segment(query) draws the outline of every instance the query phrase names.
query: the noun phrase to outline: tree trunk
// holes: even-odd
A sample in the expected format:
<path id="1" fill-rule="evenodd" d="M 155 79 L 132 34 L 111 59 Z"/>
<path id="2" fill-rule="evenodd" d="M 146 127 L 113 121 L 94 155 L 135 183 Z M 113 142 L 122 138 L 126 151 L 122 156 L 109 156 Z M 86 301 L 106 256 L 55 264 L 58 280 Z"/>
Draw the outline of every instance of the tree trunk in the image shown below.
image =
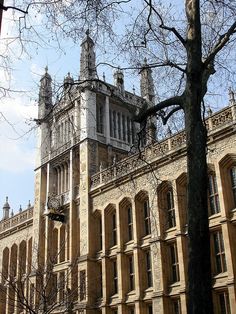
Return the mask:
<path id="1" fill-rule="evenodd" d="M 211 286 L 211 271 L 210 248 L 207 197 L 207 174 L 206 151 L 207 133 L 201 117 L 201 104 L 207 88 L 206 83 L 203 82 L 203 76 L 204 72 L 202 60 L 201 22 L 200 19 L 200 0 L 186 0 L 186 15 L 188 19 L 187 46 L 187 79 L 185 93 L 184 109 L 185 115 L 185 125 L 187 141 L 187 187 L 188 185 L 187 198 L 188 230 L 188 314 L 212 314 L 213 310 Z"/>
<path id="2" fill-rule="evenodd" d="M 209 314 L 213 313 L 211 286 L 211 271 L 210 248 L 208 217 L 207 194 L 207 175 L 206 152 L 206 130 L 201 117 L 201 107 L 199 85 L 195 89 L 193 83 L 192 88 L 193 92 L 186 101 L 185 112 L 185 119 L 187 142 L 187 160 L 188 186 L 187 199 L 188 227 L 188 314 Z"/>

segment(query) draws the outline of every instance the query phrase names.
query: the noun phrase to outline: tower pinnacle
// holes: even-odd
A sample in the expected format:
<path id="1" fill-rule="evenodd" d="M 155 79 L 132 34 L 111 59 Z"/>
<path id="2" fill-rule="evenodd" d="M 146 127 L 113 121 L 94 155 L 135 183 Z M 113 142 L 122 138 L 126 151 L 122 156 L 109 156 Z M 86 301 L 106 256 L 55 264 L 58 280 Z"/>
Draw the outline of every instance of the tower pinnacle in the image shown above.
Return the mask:
<path id="1" fill-rule="evenodd" d="M 10 208 L 10 206 L 8 202 L 8 196 L 6 196 L 6 201 L 3 207 L 3 218 L 4 220 L 9 218 Z"/>
<path id="2" fill-rule="evenodd" d="M 152 71 L 150 67 L 148 65 L 147 60 L 148 59 L 144 58 L 144 62 L 142 68 L 140 72 L 141 76 L 140 88 L 141 90 L 141 96 L 147 100 L 151 102 L 154 102 L 154 98 L 155 94 L 154 91 L 154 87 L 152 75 Z"/>
<path id="3" fill-rule="evenodd" d="M 92 39 L 89 35 L 89 30 L 86 31 L 86 36 L 82 42 L 81 45 L 80 67 L 80 80 L 88 80 L 93 79 L 97 76 L 96 69 L 96 64 L 94 47 L 94 43 Z"/>
<path id="4" fill-rule="evenodd" d="M 52 84 L 52 79 L 48 72 L 48 66 L 46 66 L 45 69 L 45 73 L 40 80 L 39 100 L 39 114 L 38 112 L 39 119 L 42 119 L 47 115 L 51 108 L 52 104 L 52 89 L 51 82 Z"/>

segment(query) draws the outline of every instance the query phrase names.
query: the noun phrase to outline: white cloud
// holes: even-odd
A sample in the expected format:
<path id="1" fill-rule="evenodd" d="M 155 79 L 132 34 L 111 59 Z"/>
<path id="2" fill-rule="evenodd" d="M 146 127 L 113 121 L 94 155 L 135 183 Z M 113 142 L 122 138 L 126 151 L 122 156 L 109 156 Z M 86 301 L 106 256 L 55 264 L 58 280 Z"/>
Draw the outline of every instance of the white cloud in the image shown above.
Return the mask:
<path id="1" fill-rule="evenodd" d="M 16 97 L 2 99 L 0 105 L 0 144 L 1 148 L 0 161 L 0 169 L 16 173 L 22 172 L 28 169 L 33 169 L 35 162 L 35 143 L 34 133 L 35 122 L 33 122 L 33 118 L 35 118 L 37 114 L 37 107 L 32 103 L 25 103 L 25 99 L 24 96 L 19 95 Z"/>

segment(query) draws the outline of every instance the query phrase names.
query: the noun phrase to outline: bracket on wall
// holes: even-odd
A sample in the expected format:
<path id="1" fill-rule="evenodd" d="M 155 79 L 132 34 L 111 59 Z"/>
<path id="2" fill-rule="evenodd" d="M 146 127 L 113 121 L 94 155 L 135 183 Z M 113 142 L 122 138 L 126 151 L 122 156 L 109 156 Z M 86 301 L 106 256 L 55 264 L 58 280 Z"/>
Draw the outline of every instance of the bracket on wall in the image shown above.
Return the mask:
<path id="1" fill-rule="evenodd" d="M 49 195 L 47 204 L 48 212 L 46 215 L 48 216 L 50 220 L 57 221 L 64 223 L 65 221 L 65 216 L 60 210 L 61 205 L 60 200 L 57 196 L 53 194 L 53 195 L 50 196 Z"/>

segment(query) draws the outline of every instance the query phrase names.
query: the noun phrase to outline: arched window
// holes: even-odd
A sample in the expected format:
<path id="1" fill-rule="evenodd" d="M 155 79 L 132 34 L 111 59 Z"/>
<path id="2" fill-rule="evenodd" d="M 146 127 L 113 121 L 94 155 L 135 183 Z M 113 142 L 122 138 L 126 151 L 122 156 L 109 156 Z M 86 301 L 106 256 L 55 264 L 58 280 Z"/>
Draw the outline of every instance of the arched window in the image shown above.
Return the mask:
<path id="1" fill-rule="evenodd" d="M 6 283 L 5 282 L 8 278 L 9 272 L 8 274 L 9 270 L 9 249 L 6 247 L 3 251 L 2 257 L 3 255 L 2 264 L 2 283 Z"/>
<path id="2" fill-rule="evenodd" d="M 151 233 L 150 216 L 150 209 L 148 200 L 145 200 L 143 203 L 144 220 L 144 225 L 145 235 L 149 235 Z"/>
<path id="3" fill-rule="evenodd" d="M 216 175 L 213 173 L 211 173 L 208 177 L 209 187 L 208 191 L 209 203 L 209 210 L 211 215 L 215 214 L 220 212 L 220 208 L 218 190 L 216 178 Z"/>
<path id="4" fill-rule="evenodd" d="M 20 276 L 21 276 L 26 273 L 26 243 L 27 242 L 23 241 L 20 243 L 19 250 L 19 272 Z"/>
<path id="5" fill-rule="evenodd" d="M 167 220 L 168 228 L 171 228 L 176 226 L 175 210 L 174 205 L 173 191 L 172 189 L 168 191 L 167 190 L 166 197 L 167 215 Z"/>
<path id="6" fill-rule="evenodd" d="M 112 214 L 112 239 L 111 237 L 112 246 L 116 245 L 117 243 L 117 227 L 116 214 L 114 211 Z"/>
<path id="7" fill-rule="evenodd" d="M 132 208 L 130 205 L 127 209 L 127 219 L 128 235 L 128 241 L 134 240 L 133 239 L 133 221 L 132 212 Z"/>
<path id="8" fill-rule="evenodd" d="M 105 209 L 104 214 L 105 212 L 105 224 L 103 232 L 105 235 L 105 248 L 102 249 L 108 249 L 116 245 L 117 245 L 117 220 L 116 209 L 114 205 L 112 204 L 111 204 Z"/>

